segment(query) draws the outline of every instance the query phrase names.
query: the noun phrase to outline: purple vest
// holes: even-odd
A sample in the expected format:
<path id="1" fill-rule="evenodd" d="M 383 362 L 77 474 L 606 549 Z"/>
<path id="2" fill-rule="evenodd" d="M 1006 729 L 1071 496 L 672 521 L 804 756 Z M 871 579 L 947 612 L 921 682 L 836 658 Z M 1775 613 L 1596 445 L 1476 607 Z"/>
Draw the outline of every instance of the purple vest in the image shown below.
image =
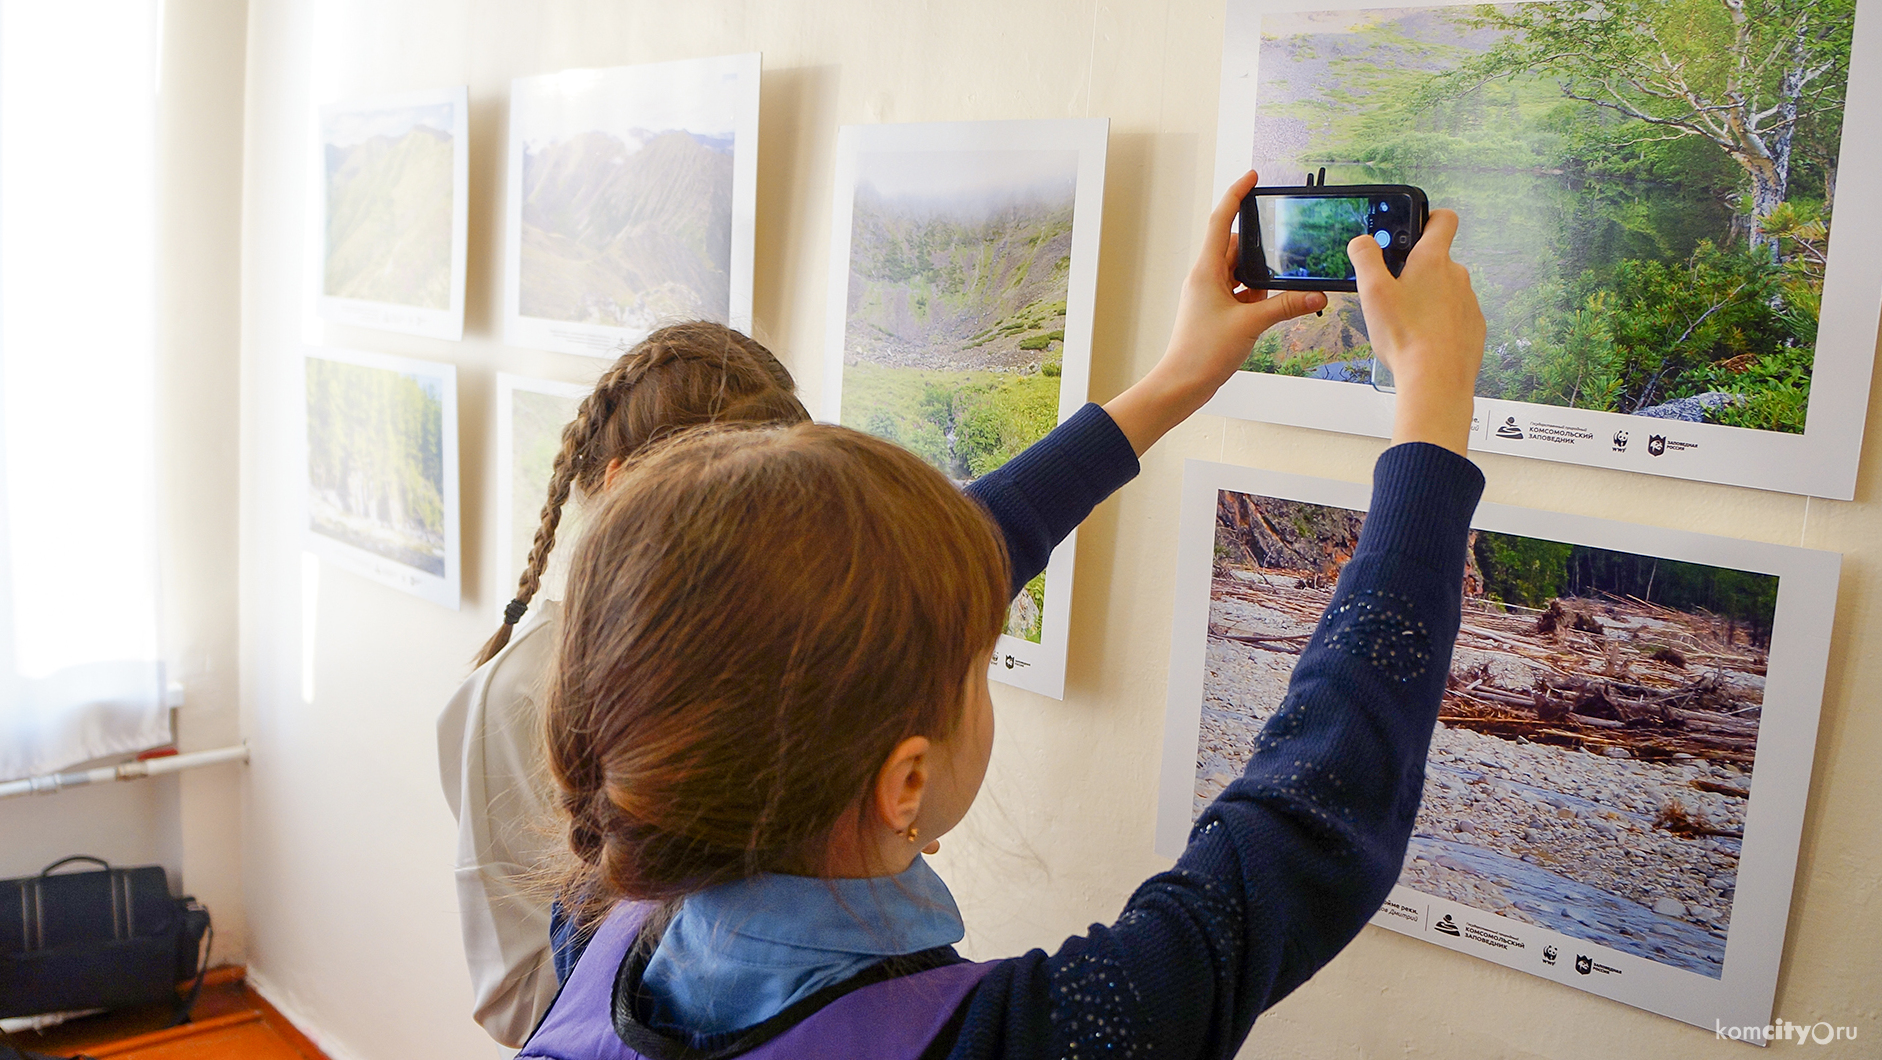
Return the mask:
<path id="1" fill-rule="evenodd" d="M 845 994 L 780 1035 L 742 1055 L 750 1060 L 790 1060 L 839 1056 L 891 1060 L 917 1060 L 994 963 L 951 965 L 877 983 Z M 616 975 L 650 910 L 643 903 L 623 902 L 603 921 L 547 1015 L 518 1055 L 516 1060 L 643 1060 L 642 1056 L 621 1040 L 612 1023 L 612 999 Z"/>

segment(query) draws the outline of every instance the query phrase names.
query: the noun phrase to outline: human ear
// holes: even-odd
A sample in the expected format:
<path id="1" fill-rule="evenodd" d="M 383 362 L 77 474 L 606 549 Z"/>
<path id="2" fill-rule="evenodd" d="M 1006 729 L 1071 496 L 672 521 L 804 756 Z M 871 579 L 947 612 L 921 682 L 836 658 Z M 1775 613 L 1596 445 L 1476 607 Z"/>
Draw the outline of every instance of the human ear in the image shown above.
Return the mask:
<path id="1" fill-rule="evenodd" d="M 603 484 L 604 491 L 612 487 L 620 471 L 625 465 L 625 460 L 620 457 L 615 457 L 609 461 L 604 471 Z"/>
<path id="2" fill-rule="evenodd" d="M 898 833 L 905 832 L 917 818 L 929 780 L 928 756 L 933 747 L 926 737 L 914 736 L 901 741 L 892 751 L 878 772 L 874 792 L 875 817 L 890 831 Z"/>

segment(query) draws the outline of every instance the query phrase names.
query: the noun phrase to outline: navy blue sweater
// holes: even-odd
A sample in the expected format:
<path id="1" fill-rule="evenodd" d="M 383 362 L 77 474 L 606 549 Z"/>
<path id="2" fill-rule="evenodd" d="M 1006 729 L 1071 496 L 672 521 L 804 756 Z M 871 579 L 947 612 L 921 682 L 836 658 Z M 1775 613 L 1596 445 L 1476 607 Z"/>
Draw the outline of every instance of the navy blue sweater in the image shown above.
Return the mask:
<path id="1" fill-rule="evenodd" d="M 987 509 L 1005 540 L 1013 575 L 1012 594 L 1016 597 L 1023 587 L 1046 568 L 1052 550 L 1082 522 L 1096 506 L 1137 475 L 1140 466 L 1126 436 L 1100 406 L 1089 403 L 1042 439 L 997 469 L 967 485 L 965 492 Z"/>
<path id="2" fill-rule="evenodd" d="M 1399 874 L 1422 791 L 1423 768 L 1458 627 L 1467 530 L 1484 482 L 1474 464 L 1441 447 L 1416 443 L 1392 447 L 1376 463 L 1370 512 L 1329 607 L 1295 668 L 1284 703 L 1263 729 L 1245 772 L 1203 813 L 1177 866 L 1141 885 L 1115 923 L 1068 940 L 1052 955 L 1040 950 L 1002 962 L 974 991 L 949 1057 L 963 1060 L 1105 1056 L 1232 1057 L 1259 1014 L 1300 985 L 1350 941 L 1382 903 Z M 976 483 L 976 496 L 995 511 L 1013 547 L 1016 585 L 1042 566 L 1053 542 L 1137 467 L 1103 410 L 1089 406 L 1058 432 L 1076 435 L 1078 469 L 1043 442 L 1009 464 L 1010 480 Z"/>

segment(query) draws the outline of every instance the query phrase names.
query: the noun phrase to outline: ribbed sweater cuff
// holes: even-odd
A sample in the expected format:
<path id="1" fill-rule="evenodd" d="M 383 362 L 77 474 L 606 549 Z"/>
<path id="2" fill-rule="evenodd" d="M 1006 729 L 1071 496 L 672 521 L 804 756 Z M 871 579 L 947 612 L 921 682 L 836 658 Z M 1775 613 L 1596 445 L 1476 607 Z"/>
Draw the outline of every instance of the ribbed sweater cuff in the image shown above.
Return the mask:
<path id="1" fill-rule="evenodd" d="M 1362 534 L 1360 551 L 1392 553 L 1442 571 L 1459 564 L 1461 543 L 1467 540 L 1469 525 L 1485 485 L 1481 471 L 1466 458 L 1437 445 L 1415 442 L 1393 446 L 1379 457 L 1374 470 L 1372 500 Z"/>
<path id="2" fill-rule="evenodd" d="M 1014 483 L 1031 502 L 1034 509 L 1056 522 L 1063 514 L 1074 514 L 1069 527 L 1053 527 L 1061 538 L 1096 506 L 1139 474 L 1140 465 L 1127 437 L 1100 405 L 1088 402 L 1049 435 L 1052 445 L 1031 447 L 1008 463 Z"/>

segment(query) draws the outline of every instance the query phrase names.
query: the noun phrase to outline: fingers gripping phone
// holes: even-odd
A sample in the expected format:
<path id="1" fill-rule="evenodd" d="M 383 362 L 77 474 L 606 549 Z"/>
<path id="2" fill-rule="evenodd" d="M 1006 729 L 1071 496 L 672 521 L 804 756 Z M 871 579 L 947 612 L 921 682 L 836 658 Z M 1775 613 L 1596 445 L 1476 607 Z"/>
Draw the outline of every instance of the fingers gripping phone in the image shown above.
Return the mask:
<path id="1" fill-rule="evenodd" d="M 1236 279 L 1250 289 L 1281 290 L 1357 291 L 1356 274 L 1345 250 L 1348 241 L 1365 234 L 1379 242 L 1388 269 L 1397 277 L 1421 234 L 1429 213 L 1425 192 L 1411 185 L 1314 185 L 1291 187 L 1256 187 L 1241 203 L 1239 257 Z"/>
<path id="2" fill-rule="evenodd" d="M 1235 279 L 1249 289 L 1280 290 L 1357 291 L 1356 274 L 1345 248 L 1355 236 L 1368 235 L 1380 245 L 1385 264 L 1394 277 L 1400 274 L 1428 219 L 1428 200 L 1422 189 L 1408 185 L 1325 185 L 1310 178 L 1307 186 L 1254 188 L 1241 202 L 1239 256 Z M 1389 367 L 1374 358 L 1371 368 L 1371 385 L 1388 393 L 1395 389 Z"/>

